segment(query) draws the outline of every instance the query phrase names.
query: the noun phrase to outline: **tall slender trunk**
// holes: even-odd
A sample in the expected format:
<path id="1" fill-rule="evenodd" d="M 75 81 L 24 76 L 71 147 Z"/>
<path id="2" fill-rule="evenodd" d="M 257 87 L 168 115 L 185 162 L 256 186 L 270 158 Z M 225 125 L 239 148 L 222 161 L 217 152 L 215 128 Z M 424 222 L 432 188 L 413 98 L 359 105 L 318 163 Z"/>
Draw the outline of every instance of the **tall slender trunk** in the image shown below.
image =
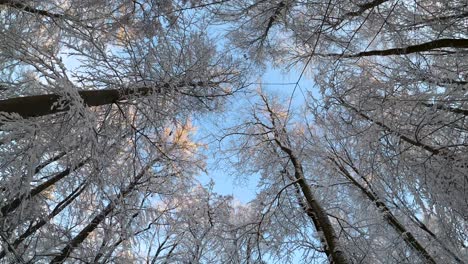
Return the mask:
<path id="1" fill-rule="evenodd" d="M 43 226 L 50 220 L 58 214 L 77 198 L 85 189 L 87 183 L 82 183 L 57 205 L 49 215 L 30 227 L 14 241 L 11 245 L 16 250 L 20 244 L 27 238 L 32 235 Z M 0 261 L 6 254 L 5 249 L 0 252 Z"/>
<path id="2" fill-rule="evenodd" d="M 369 199 L 379 210 L 389 225 L 393 227 L 396 232 L 400 235 L 409 247 L 416 251 L 416 253 L 428 263 L 434 264 L 436 263 L 434 259 L 414 236 L 411 232 L 404 227 L 393 214 L 389 208 L 378 195 L 378 194 L 371 190 L 361 185 L 350 173 L 345 167 L 340 164 L 334 159 L 330 157 L 330 159 L 335 165 L 341 173 L 343 175 Z"/>
<path id="3" fill-rule="evenodd" d="M 74 171 L 85 165 L 87 160 L 81 162 L 74 167 L 70 167 L 61 172 L 58 173 L 48 180 L 32 189 L 29 193 L 20 195 L 20 196 L 2 207 L 1 207 L 0 211 L 3 216 L 13 211 L 18 208 L 25 199 L 29 199 L 35 196 L 53 185 Z"/>
<path id="4" fill-rule="evenodd" d="M 303 171 L 303 167 L 301 162 L 289 146 L 288 133 L 283 125 L 277 124 L 277 118 L 273 110 L 271 109 L 267 98 L 262 95 L 260 95 L 269 113 L 272 126 L 268 128 L 274 133 L 274 143 L 280 148 L 282 152 L 286 154 L 293 165 L 294 169 L 294 177 L 305 199 L 307 206 L 303 206 L 307 214 L 312 220 L 317 231 L 320 235 L 321 242 L 325 252 L 330 262 L 334 264 L 343 264 L 350 263 L 347 255 L 340 246 L 338 237 L 325 210 L 320 203 L 315 197 L 306 179 Z M 281 137 L 285 137 L 286 143 L 281 140 Z"/>
<path id="5" fill-rule="evenodd" d="M 294 176 L 307 203 L 307 207 L 306 212 L 313 220 L 315 227 L 318 232 L 323 233 L 323 237 L 320 238 L 326 254 L 329 259 L 330 263 L 339 264 L 349 263 L 348 259 L 344 251 L 339 247 L 339 240 L 328 216 L 326 212 L 314 196 L 312 191 L 304 176 L 303 169 L 301 162 L 294 154 L 291 149 L 285 146 L 277 139 L 274 140 L 284 153 L 287 154 L 294 167 Z"/>
<path id="6" fill-rule="evenodd" d="M 139 181 L 151 167 L 154 162 L 148 163 L 125 189 L 121 191 L 119 195 L 108 204 L 101 212 L 92 219 L 90 223 L 81 230 L 74 238 L 70 240 L 67 244 L 61 251 L 59 255 L 52 259 L 51 263 L 63 263 L 73 251 L 76 248 L 88 237 L 90 233 L 94 231 L 97 227 L 114 209 L 119 203 L 119 201 L 123 199 L 134 190 Z"/>

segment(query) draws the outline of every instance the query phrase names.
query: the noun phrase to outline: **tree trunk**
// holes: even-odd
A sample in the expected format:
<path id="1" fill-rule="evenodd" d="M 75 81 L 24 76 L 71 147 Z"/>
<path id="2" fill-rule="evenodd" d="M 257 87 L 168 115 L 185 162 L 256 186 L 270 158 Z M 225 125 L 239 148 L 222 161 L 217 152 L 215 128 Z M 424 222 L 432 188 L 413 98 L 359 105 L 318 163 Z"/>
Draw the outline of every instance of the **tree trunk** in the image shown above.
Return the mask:
<path id="1" fill-rule="evenodd" d="M 199 82 L 189 83 L 181 82 L 172 85 L 167 83 L 152 87 L 129 88 L 121 89 L 112 89 L 94 90 L 78 91 L 79 94 L 85 106 L 90 107 L 107 105 L 131 98 L 132 97 L 137 98 L 146 96 L 152 93 L 161 93 L 163 89 L 174 89 L 177 91 L 178 88 L 187 87 L 213 86 L 218 85 L 218 83 L 212 82 Z M 66 111 L 69 110 L 69 104 L 74 102 L 67 101 L 63 108 L 58 108 L 54 105 L 60 101 L 61 96 L 54 94 L 47 94 L 45 95 L 38 95 L 12 98 L 4 100 L 0 100 L 0 112 L 15 113 L 24 118 L 36 117 L 48 115 Z M 178 91 L 182 94 L 197 97 L 197 95 Z M 216 97 L 216 95 L 206 95 L 206 97 Z"/>
<path id="2" fill-rule="evenodd" d="M 19 114 L 21 117 L 26 118 L 42 116 L 63 112 L 69 110 L 69 103 L 62 108 L 57 108 L 54 104 L 58 103 L 61 97 L 55 94 L 49 94 L 45 95 L 41 95 L 22 97 L 13 98 L 0 101 L 0 112 L 13 113 Z M 124 99 L 131 95 L 136 96 L 144 96 L 149 94 L 152 90 L 149 88 L 140 88 L 138 89 L 126 89 L 122 90 L 112 89 L 101 90 L 83 91 L 78 92 L 86 106 L 98 106 L 111 104 Z"/>
<path id="3" fill-rule="evenodd" d="M 431 51 L 435 49 L 442 48 L 447 48 L 464 49 L 468 48 L 468 39 L 436 39 L 438 40 L 430 41 L 425 43 L 414 45 L 398 48 L 394 48 L 382 50 L 377 50 L 365 51 L 353 54 L 337 54 L 339 53 L 322 54 L 322 56 L 338 57 L 347 58 L 356 58 L 372 56 L 382 56 L 403 55 L 415 53 L 426 52 Z"/>
<path id="4" fill-rule="evenodd" d="M 61 172 L 58 173 L 48 180 L 32 189 L 29 193 L 21 195 L 20 196 L 1 208 L 0 211 L 3 216 L 13 211 L 20 206 L 21 203 L 26 199 L 31 198 L 35 196 L 53 185 L 74 171 L 85 165 L 87 160 L 86 160 L 71 168 L 70 167 Z"/>
<path id="5" fill-rule="evenodd" d="M 413 235 L 413 234 L 404 227 L 393 214 L 387 206 L 379 196 L 374 192 L 368 189 L 357 182 L 351 175 L 348 170 L 341 165 L 334 159 L 330 157 L 330 159 L 335 165 L 342 174 L 355 186 L 362 191 L 362 192 L 382 213 L 384 218 L 390 226 L 392 226 L 396 232 L 400 235 L 409 247 L 414 249 L 427 263 L 435 264 L 436 262 L 432 257 Z"/>
<path id="6" fill-rule="evenodd" d="M 307 215 L 311 218 L 318 233 L 325 252 L 330 262 L 334 264 L 344 264 L 349 263 L 348 257 L 339 244 L 339 239 L 336 234 L 332 224 L 325 210 L 321 205 L 319 201 L 315 198 L 311 189 L 305 178 L 303 171 L 303 167 L 301 162 L 294 153 L 289 146 L 282 142 L 280 138 L 282 136 L 286 137 L 285 141 L 288 142 L 288 133 L 285 127 L 276 123 L 277 119 L 273 110 L 271 109 L 267 99 L 263 95 L 261 96 L 269 114 L 272 127 L 269 127 L 274 134 L 274 138 L 273 140 L 280 149 L 286 154 L 293 165 L 294 169 L 294 177 L 298 184 L 307 204 L 308 205 L 303 207 Z"/>
<path id="7" fill-rule="evenodd" d="M 344 264 L 349 262 L 345 253 L 339 246 L 339 240 L 325 210 L 315 198 L 310 187 L 305 178 L 301 162 L 297 158 L 294 154 L 291 149 L 281 144 L 279 140 L 275 139 L 277 144 L 289 157 L 294 167 L 295 173 L 294 175 L 307 203 L 306 213 L 312 218 L 317 231 L 323 233 L 323 237 L 321 236 L 323 246 L 326 254 L 329 259 L 330 263 L 337 264 Z"/>
<path id="8" fill-rule="evenodd" d="M 86 226 L 71 240 L 68 243 L 61 251 L 50 263 L 63 263 L 68 257 L 74 249 L 80 245 L 89 235 L 90 233 L 94 231 L 97 227 L 114 209 L 121 199 L 123 199 L 130 193 L 134 190 L 139 181 L 145 174 L 147 170 L 151 168 L 151 167 L 154 162 L 150 162 L 147 166 L 144 167 L 141 171 L 129 185 L 123 190 L 120 193 L 114 200 L 110 201 L 108 205 L 97 215 L 92 219 L 90 223 Z"/>

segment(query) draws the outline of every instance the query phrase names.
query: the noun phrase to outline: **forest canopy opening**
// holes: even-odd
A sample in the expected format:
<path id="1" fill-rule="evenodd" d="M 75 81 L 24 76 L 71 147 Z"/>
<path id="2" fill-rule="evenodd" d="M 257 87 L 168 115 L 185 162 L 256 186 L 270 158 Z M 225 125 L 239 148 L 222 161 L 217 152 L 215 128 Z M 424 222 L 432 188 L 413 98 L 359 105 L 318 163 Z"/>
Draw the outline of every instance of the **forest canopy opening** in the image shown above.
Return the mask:
<path id="1" fill-rule="evenodd" d="M 379 1 L 214 0 L 128 0 L 32 1 L 0 0 L 0 262 L 10 263 L 468 263 L 468 54 L 468 3 L 464 1 Z M 255 190 L 249 202 L 218 190 L 237 179 L 258 178 L 246 183 Z M 264 74 L 275 68 L 298 78 L 291 83 L 281 82 L 279 77 Z M 220 181 L 203 181 L 206 176 Z M 209 166 L 218 164 L 216 173 Z"/>

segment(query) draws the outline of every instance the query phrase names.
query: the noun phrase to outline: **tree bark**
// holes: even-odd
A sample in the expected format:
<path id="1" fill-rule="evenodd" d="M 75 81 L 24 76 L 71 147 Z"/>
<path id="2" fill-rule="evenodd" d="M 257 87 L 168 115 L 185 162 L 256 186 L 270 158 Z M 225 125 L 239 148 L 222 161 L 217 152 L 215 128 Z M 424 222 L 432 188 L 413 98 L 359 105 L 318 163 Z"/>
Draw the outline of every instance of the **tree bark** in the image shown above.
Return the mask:
<path id="1" fill-rule="evenodd" d="M 337 264 L 344 264 L 349 262 L 345 253 L 339 246 L 339 240 L 328 216 L 326 212 L 314 196 L 312 191 L 304 176 L 302 164 L 301 163 L 290 149 L 282 144 L 279 140 L 275 139 L 275 141 L 282 151 L 286 153 L 293 164 L 295 173 L 294 175 L 307 203 L 306 212 L 308 216 L 312 218 L 315 226 L 318 232 L 322 232 L 324 241 L 322 241 L 326 255 L 329 259 L 330 263 Z"/>
<path id="2" fill-rule="evenodd" d="M 272 131 L 274 134 L 274 141 L 279 148 L 286 154 L 293 165 L 294 169 L 294 177 L 298 184 L 307 204 L 304 208 L 305 212 L 313 221 L 315 227 L 319 235 L 326 255 L 331 263 L 336 264 L 345 264 L 350 263 L 346 254 L 339 245 L 339 239 L 325 210 L 320 203 L 315 197 L 307 181 L 303 172 L 303 167 L 301 162 L 288 145 L 281 141 L 280 136 L 286 136 L 286 142 L 288 142 L 287 135 L 288 134 L 284 126 L 279 127 L 275 120 L 277 119 L 267 100 L 264 96 L 261 96 L 269 113 L 272 126 Z"/>
<path id="3" fill-rule="evenodd" d="M 390 1 L 388 0 L 373 0 L 371 2 L 359 5 L 359 10 L 345 13 L 343 17 L 342 21 L 346 18 L 359 16 L 363 14 L 366 11 L 370 9 L 372 9 L 384 3 Z"/>
<path id="4" fill-rule="evenodd" d="M 26 12 L 33 14 L 36 14 L 52 18 L 60 18 L 64 16 L 61 14 L 52 13 L 45 10 L 38 9 L 27 5 L 21 2 L 22 1 L 8 0 L 0 0 L 0 5 L 4 5 L 7 6 Z"/>

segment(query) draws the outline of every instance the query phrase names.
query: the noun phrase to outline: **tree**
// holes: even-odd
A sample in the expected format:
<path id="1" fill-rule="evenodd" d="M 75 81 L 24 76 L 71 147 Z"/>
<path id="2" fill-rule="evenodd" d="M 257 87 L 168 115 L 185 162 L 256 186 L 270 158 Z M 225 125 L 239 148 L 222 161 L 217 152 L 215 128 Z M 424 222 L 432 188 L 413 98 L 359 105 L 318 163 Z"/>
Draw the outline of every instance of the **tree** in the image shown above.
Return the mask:
<path id="1" fill-rule="evenodd" d="M 1 1 L 0 57 L 2 62 L 0 111 L 1 139 L 0 164 L 1 186 L 1 258 L 14 262 L 21 262 L 128 261 L 137 259 L 134 239 L 154 230 L 140 227 L 151 225 L 159 227 L 173 210 L 153 208 L 153 204 L 173 197 L 177 192 L 188 193 L 196 182 L 193 177 L 204 167 L 203 159 L 197 152 L 198 144 L 190 139 L 191 133 L 190 117 L 192 113 L 216 109 L 225 96 L 232 94 L 242 78 L 238 75 L 241 65 L 227 53 L 220 53 L 205 32 L 205 24 L 194 22 L 203 19 L 203 15 L 191 11 L 198 8 L 195 3 L 172 1 L 157 3 L 150 1 L 82 1 L 75 2 L 49 1 L 35 2 Z"/>
<path id="2" fill-rule="evenodd" d="M 314 151 L 314 156 L 332 146 L 333 159 L 345 159 L 348 163 L 337 164 L 328 157 L 323 157 L 328 165 L 321 172 L 343 175 L 348 181 L 350 176 L 373 180 L 380 201 L 385 200 L 391 203 L 391 211 L 398 210 L 397 220 L 402 222 L 407 232 L 400 231 L 400 235 L 415 232 L 417 240 L 435 241 L 444 253 L 431 254 L 430 243 L 421 243 L 420 256 L 427 256 L 426 262 L 442 261 L 439 257 L 458 262 L 464 262 L 466 242 L 466 213 L 467 209 L 466 190 L 467 177 L 466 164 L 466 96 L 467 78 L 466 50 L 468 46 L 466 31 L 466 4 L 462 1 L 419 1 L 414 3 L 394 1 L 363 1 L 359 2 L 327 1 L 230 1 L 213 12 L 218 19 L 234 24 L 228 34 L 232 44 L 259 64 L 271 63 L 287 70 L 297 65 L 301 72 L 300 78 L 310 73 L 314 80 L 316 87 L 299 87 L 297 82 L 291 94 L 301 89 L 308 111 L 304 114 L 313 128 L 327 135 L 328 146 L 321 150 Z M 363 196 L 351 198 L 354 203 L 370 197 L 352 182 Z M 359 212 L 358 208 L 348 205 L 342 210 Z M 285 116 L 293 115 L 288 106 Z M 369 188 L 366 182 L 361 182 L 361 187 Z M 409 236 L 399 243 L 408 243 Z M 413 231 L 414 224 L 421 230 Z M 327 186 L 327 192 L 336 193 Z M 422 230 L 427 234 L 417 234 Z M 409 260 L 394 260 L 400 262 Z"/>
<path id="3" fill-rule="evenodd" d="M 467 59 L 466 1 L 333 1 L 253 0 L 203 1 L 168 0 L 30 1 L 0 0 L 0 257 L 5 262 L 98 263 L 128 262 L 159 263 L 253 263 L 282 262 L 385 263 L 415 263 L 466 262 L 467 162 L 466 121 Z M 239 204 L 233 197 L 216 194 L 212 185 L 200 186 L 195 177 L 205 170 L 206 158 L 199 149 L 205 145 L 194 139 L 193 114 L 221 111 L 226 98 L 238 99 L 236 91 L 251 88 L 245 84 L 268 64 L 290 71 L 296 65 L 301 74 L 288 100 L 279 100 L 262 92 L 242 106 L 244 115 L 238 125 L 222 131 L 223 138 L 232 138 L 233 146 L 224 150 L 234 162 L 238 175 L 260 174 L 257 196 L 249 204 Z M 315 87 L 299 87 L 299 82 L 305 75 L 314 78 Z M 302 109 L 291 99 L 298 94 L 303 95 Z M 228 42 L 215 38 L 225 33 Z"/>
<path id="4" fill-rule="evenodd" d="M 264 250 L 284 261 L 285 256 L 301 252 L 305 260 L 309 258 L 316 261 L 317 257 L 309 256 L 309 251 L 323 252 L 329 259 L 333 259 L 327 248 L 331 244 L 340 246 L 350 262 L 363 262 L 378 263 L 389 258 L 398 263 L 437 263 L 443 260 L 460 263 L 464 262 L 457 247 L 458 238 L 448 237 L 440 230 L 441 222 L 420 220 L 420 208 L 408 199 L 414 196 L 408 189 L 411 185 L 406 178 L 400 177 L 398 181 L 399 187 L 395 187 L 392 171 L 388 171 L 385 163 L 372 164 L 372 160 L 378 159 L 377 155 L 364 148 L 353 138 L 343 133 L 335 122 L 342 122 L 330 115 L 309 124 L 307 119 L 300 119 L 292 112 L 288 113 L 283 103 L 275 99 L 269 99 L 263 94 L 250 111 L 250 117 L 225 136 L 235 137 L 232 152 L 240 154 L 236 161 L 240 174 L 257 172 L 262 176 L 256 201 L 262 213 L 257 221 L 269 227 L 263 227 L 262 236 L 275 238 L 261 243 Z M 326 237 L 322 238 L 321 227 L 325 224 L 316 218 L 321 212 L 327 219 L 337 242 L 329 243 Z M 303 245 L 299 241 L 315 241 L 322 241 L 322 245 L 312 247 Z M 307 220 L 314 224 L 305 231 L 298 226 L 307 226 Z M 318 203 L 321 209 L 309 205 L 309 201 Z M 317 233 L 315 238 L 307 237 L 306 233 Z M 306 117 L 310 114 L 306 109 L 303 113 Z M 287 241 L 292 238 L 298 238 L 293 242 Z M 294 251 L 289 251 L 288 247 L 294 247 Z M 298 178 L 296 168 L 300 168 Z M 305 179 L 301 186 L 300 179 Z"/>

